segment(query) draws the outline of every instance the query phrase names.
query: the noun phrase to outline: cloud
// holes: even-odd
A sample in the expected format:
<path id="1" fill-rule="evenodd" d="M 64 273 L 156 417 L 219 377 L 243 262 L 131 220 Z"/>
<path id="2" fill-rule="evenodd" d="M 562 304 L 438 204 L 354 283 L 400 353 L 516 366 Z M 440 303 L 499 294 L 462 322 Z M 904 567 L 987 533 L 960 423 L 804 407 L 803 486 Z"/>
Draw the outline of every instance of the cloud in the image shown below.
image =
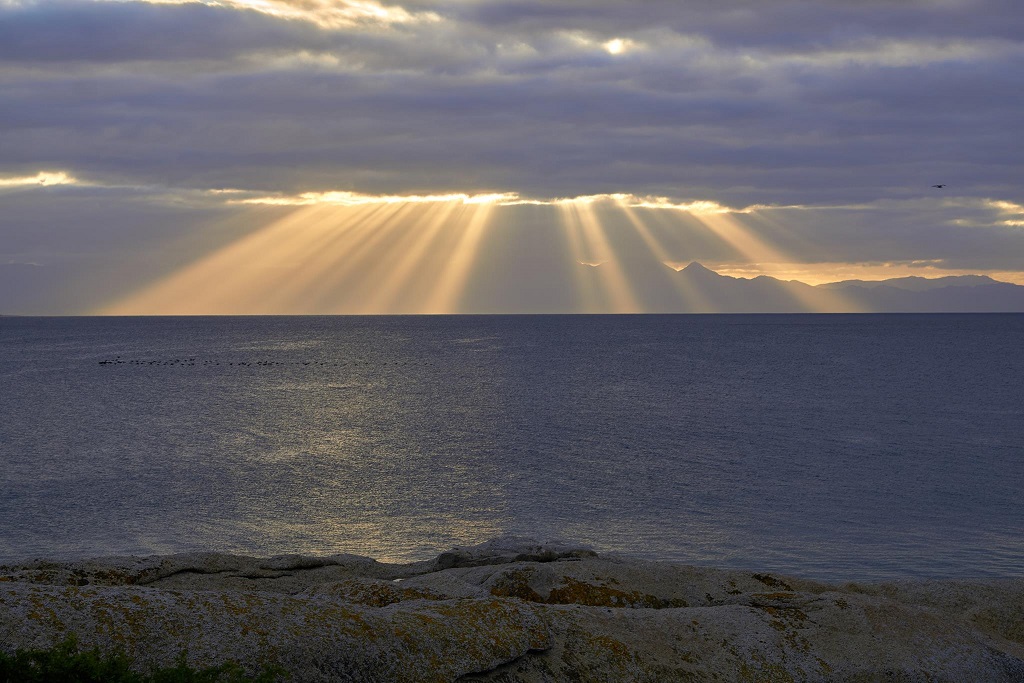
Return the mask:
<path id="1" fill-rule="evenodd" d="M 152 4 L 132 2 L 41 2 L 5 10 L 0 7 L 0 60 L 7 62 L 87 62 L 110 63 L 143 60 L 160 60 L 164 61 L 230 58 L 240 52 L 290 49 L 297 45 L 311 46 L 323 44 L 315 26 L 279 20 L 257 12 L 232 10 L 193 2 L 181 4 Z"/>
<path id="2" fill-rule="evenodd" d="M 344 206 L 356 206 L 380 204 L 416 204 L 456 202 L 467 205 L 489 203 L 503 204 L 516 202 L 519 196 L 514 193 L 496 193 L 472 195 L 461 193 L 438 195 L 375 195 L 346 191 L 329 191 L 325 192 L 306 192 L 295 195 L 284 195 L 258 196 L 239 199 L 231 199 L 228 203 L 247 204 L 259 204 L 277 206 L 306 206 L 320 204 Z"/>
<path id="3" fill-rule="evenodd" d="M 753 207 L 786 207 L 743 214 L 788 222 L 790 237 L 761 226 L 804 260 L 956 260 L 1014 266 L 1024 216 L 984 202 L 1024 205 L 1024 143 L 1017 129 L 1024 104 L 1024 16 L 1011 0 L 768 0 L 758 3 L 580 0 L 349 2 L 322 0 L 212 1 L 163 4 L 135 2 L 52 2 L 0 3 L 0 179 L 3 189 L 38 187 L 37 172 L 62 168 L 75 183 L 32 194 L 40 202 L 91 196 L 138 210 L 142 203 L 209 208 L 262 209 L 365 198 L 501 195 L 544 204 L 568 197 L 630 196 L 640 203 L 719 207 L 733 213 Z M 30 217 L 0 216 L 8 241 L 28 241 Z M 235 194 L 212 195 L 210 189 L 242 188 Z"/>
<path id="4" fill-rule="evenodd" d="M 661 210 L 679 211 L 694 215 L 706 215 L 736 213 L 749 213 L 753 211 L 774 208 L 766 206 L 754 206 L 742 208 L 732 208 L 709 200 L 695 200 L 685 201 L 666 197 L 638 196 L 627 193 L 609 193 L 568 197 L 524 197 L 515 192 L 498 192 L 470 195 L 463 193 L 436 195 L 376 195 L 346 191 L 304 192 L 292 195 L 280 194 L 261 196 L 250 191 L 240 190 L 210 190 L 212 194 L 238 194 L 257 195 L 228 199 L 229 204 L 285 206 L 307 206 L 321 204 L 344 206 L 355 206 L 379 204 L 415 204 L 457 202 L 463 204 L 492 204 L 498 206 L 542 206 L 555 207 L 568 204 L 587 205 L 598 203 L 613 203 L 621 207 Z"/>
<path id="5" fill-rule="evenodd" d="M 924 186 L 923 168 L 942 176 L 968 165 L 977 190 L 1001 194 L 1014 185 L 991 160 L 993 155 L 1010 160 L 1016 150 L 1004 142 L 1021 104 L 1022 50 L 999 31 L 931 34 L 898 22 L 880 22 L 848 3 L 825 3 L 831 16 L 800 3 L 767 3 L 757 16 L 775 37 L 740 42 L 735 31 L 753 18 L 698 3 L 691 9 L 655 2 L 639 13 L 620 3 L 457 3 L 412 5 L 406 13 L 436 19 L 378 28 L 327 27 L 239 7 L 101 2 L 29 5 L 5 17 L 0 50 L 10 66 L 0 77 L 16 102 L 1 116 L 10 163 L 39 163 L 42 158 L 103 174 L 140 173 L 146 182 L 281 186 L 342 185 L 370 192 L 462 192 L 501 186 L 525 193 L 579 194 L 626 189 L 643 194 L 687 193 L 733 203 L 820 201 L 904 192 L 909 178 Z M 861 30 L 817 33 L 782 27 L 797 6 L 821 22 L 857 18 Z M 960 11 L 915 5 L 922 17 Z M 48 70 L 47 60 L 67 62 Z"/>
<path id="6" fill-rule="evenodd" d="M 772 0 L 744 4 L 699 0 L 683 4 L 670 0 L 647 0 L 640 11 L 634 3 L 598 0 L 549 2 L 545 0 L 501 0 L 488 2 L 445 3 L 450 13 L 468 23 L 497 27 L 506 32 L 534 33 L 550 27 L 572 27 L 612 35 L 640 30 L 652 26 L 662 26 L 678 33 L 699 33 L 724 46 L 767 47 L 787 51 L 851 41 L 867 36 L 996 36 L 1016 40 L 1024 21 L 1019 18 L 1014 0 L 899 0 Z"/>
<path id="7" fill-rule="evenodd" d="M 5 177 L 0 176 L 0 188 L 19 188 L 39 186 L 47 186 L 73 184 L 78 183 L 77 179 L 62 171 L 40 171 L 35 176 Z"/>
<path id="8" fill-rule="evenodd" d="M 144 3 L 157 4 L 200 4 L 213 7 L 224 7 L 259 12 L 279 19 L 308 21 L 325 28 L 347 27 L 373 24 L 385 26 L 414 23 L 439 21 L 440 17 L 432 11 L 411 12 L 398 5 L 387 5 L 371 0 L 139 0 Z"/>

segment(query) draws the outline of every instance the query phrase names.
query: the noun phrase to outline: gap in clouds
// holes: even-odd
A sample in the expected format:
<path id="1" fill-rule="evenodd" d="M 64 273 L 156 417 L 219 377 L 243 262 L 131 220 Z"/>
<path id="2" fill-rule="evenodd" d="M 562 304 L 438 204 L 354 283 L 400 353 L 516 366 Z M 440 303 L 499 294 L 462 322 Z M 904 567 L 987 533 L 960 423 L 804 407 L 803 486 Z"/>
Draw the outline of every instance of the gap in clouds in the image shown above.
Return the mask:
<path id="1" fill-rule="evenodd" d="M 676 273 L 684 259 L 724 263 L 773 264 L 781 270 L 797 258 L 759 233 L 747 215 L 759 211 L 731 212 L 710 202 L 682 204 L 618 195 L 552 200 L 523 200 L 508 192 L 485 196 L 379 197 L 346 193 L 328 196 L 336 201 L 306 202 L 238 239 L 96 311 L 105 314 L 353 314 L 522 312 L 634 313 L 694 310 L 712 312 L 717 309 Z M 788 287 L 792 308 L 803 310 L 859 310 L 838 291 L 807 295 L 805 287 Z"/>
<path id="2" fill-rule="evenodd" d="M 513 262 L 533 288 L 534 272 L 561 273 L 549 254 L 593 266 L 549 278 L 553 286 L 587 293 L 594 305 L 628 309 L 651 298 L 645 270 L 628 264 L 648 260 L 683 265 L 695 259 L 739 273 L 797 273 L 816 280 L 860 268 L 999 273 L 1001 279 L 1020 279 L 1024 269 L 1020 116 L 1024 98 L 1024 17 L 1009 0 L 880 2 L 773 0 L 739 8 L 718 3 L 567 1 L 398 2 L 281 0 L 162 3 L 39 1 L 0 4 L 0 88 L 8 97 L 0 111 L 1 264 L 35 264 L 13 290 L 63 310 L 82 310 L 186 266 L 272 221 L 228 229 L 222 219 L 244 207 L 216 205 L 204 188 L 244 188 L 217 201 L 278 197 L 282 204 L 309 206 L 331 193 L 395 197 L 472 197 L 496 188 L 524 199 L 603 197 L 598 201 L 538 205 L 533 212 L 495 202 L 485 222 L 464 211 L 421 205 L 426 237 L 387 232 L 403 244 L 401 266 L 430 261 L 430 250 L 457 255 L 463 275 L 447 283 L 432 307 L 462 292 L 481 308 L 511 287 L 508 278 L 487 299 L 473 262 L 513 279 Z M 611 206 L 622 188 L 637 196 L 690 205 L 695 199 L 732 210 L 692 225 L 671 212 L 630 203 L 631 216 Z M 410 273 L 369 298 L 378 306 L 419 288 Z M 513 258 L 484 258 L 505 229 Z M 445 224 L 476 224 L 457 250 Z M 526 244 L 549 252 L 525 254 Z"/>

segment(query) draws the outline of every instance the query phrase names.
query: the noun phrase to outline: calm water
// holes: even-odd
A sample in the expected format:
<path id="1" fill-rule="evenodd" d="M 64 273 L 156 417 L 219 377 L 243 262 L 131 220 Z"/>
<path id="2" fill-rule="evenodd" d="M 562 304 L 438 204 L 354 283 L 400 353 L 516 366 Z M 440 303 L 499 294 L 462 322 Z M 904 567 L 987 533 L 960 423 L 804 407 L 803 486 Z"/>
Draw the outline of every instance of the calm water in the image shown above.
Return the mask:
<path id="1" fill-rule="evenodd" d="M 765 569 L 828 579 L 912 577 L 1020 576 L 1024 571 L 1024 315 L 732 316 L 277 317 L 273 318 L 0 318 L 0 559 L 163 553 L 203 549 L 255 554 L 352 552 L 390 560 L 423 559 L 448 548 L 503 535 L 572 539 L 603 549 L 692 563 Z"/>

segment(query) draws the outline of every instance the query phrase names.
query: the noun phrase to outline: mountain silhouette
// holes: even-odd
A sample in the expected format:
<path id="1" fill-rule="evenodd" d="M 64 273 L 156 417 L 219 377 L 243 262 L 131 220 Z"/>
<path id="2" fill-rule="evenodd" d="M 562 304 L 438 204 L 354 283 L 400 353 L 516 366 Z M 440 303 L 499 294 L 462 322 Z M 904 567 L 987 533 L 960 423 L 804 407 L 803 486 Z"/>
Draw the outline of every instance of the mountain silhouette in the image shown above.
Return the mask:
<path id="1" fill-rule="evenodd" d="M 707 268 L 697 261 L 693 261 L 683 268 L 679 272 L 691 277 L 696 277 L 719 278 L 725 277 L 712 270 Z"/>
<path id="2" fill-rule="evenodd" d="M 952 286 L 977 286 L 995 284 L 999 282 L 985 275 L 964 275 L 960 276 L 949 276 L 934 278 L 926 278 L 918 276 L 911 276 L 878 281 L 848 280 L 818 285 L 822 288 L 833 289 L 840 289 L 853 286 L 872 288 L 887 286 L 914 291 L 923 291 Z"/>
<path id="3" fill-rule="evenodd" d="M 659 268 L 649 262 L 627 262 L 618 263 L 618 268 L 625 273 L 639 305 L 646 312 L 739 313 L 862 312 L 1024 312 L 1024 286 L 997 281 L 987 276 L 971 275 L 926 278 L 914 276 L 875 281 L 849 280 L 813 286 L 796 280 L 787 281 L 763 275 L 752 278 L 738 278 L 720 274 L 696 261 L 677 271 L 667 266 Z M 589 268 L 593 277 L 598 279 L 608 264 Z"/>

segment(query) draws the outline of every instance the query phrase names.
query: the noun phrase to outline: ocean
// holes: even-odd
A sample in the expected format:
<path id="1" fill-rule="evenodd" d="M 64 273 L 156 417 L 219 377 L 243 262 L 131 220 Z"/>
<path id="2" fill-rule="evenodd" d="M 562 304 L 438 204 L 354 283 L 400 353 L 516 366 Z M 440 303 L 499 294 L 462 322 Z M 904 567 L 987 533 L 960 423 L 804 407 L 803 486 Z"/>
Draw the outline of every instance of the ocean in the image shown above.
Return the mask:
<path id="1" fill-rule="evenodd" d="M 354 553 L 388 561 L 422 560 L 453 547 L 507 535 L 581 542 L 603 552 L 703 565 L 756 569 L 835 581 L 1024 576 L 1024 315 L 899 315 L 772 315 L 0 318 L 0 561 L 211 550 L 253 555 Z"/>

